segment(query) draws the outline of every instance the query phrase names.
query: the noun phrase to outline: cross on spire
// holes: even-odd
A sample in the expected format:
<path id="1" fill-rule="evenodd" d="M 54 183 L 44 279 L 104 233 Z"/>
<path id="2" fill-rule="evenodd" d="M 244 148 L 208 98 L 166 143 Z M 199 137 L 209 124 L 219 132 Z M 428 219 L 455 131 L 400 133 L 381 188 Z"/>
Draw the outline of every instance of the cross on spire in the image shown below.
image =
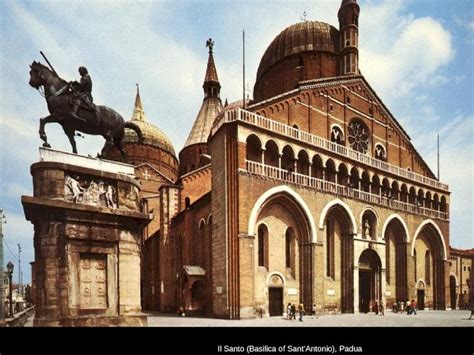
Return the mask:
<path id="1" fill-rule="evenodd" d="M 212 54 L 213 52 L 214 40 L 213 42 L 212 38 L 209 38 L 206 42 L 206 47 L 210 48 L 209 49 L 209 53 Z"/>

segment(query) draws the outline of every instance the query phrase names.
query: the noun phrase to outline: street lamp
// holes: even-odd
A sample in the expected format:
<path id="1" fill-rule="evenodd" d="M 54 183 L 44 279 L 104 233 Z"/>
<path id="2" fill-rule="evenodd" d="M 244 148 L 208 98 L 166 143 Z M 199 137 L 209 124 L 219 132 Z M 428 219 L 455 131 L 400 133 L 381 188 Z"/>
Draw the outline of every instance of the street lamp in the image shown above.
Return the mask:
<path id="1" fill-rule="evenodd" d="M 4 222 L 6 225 L 6 218 L 4 214 L 2 209 L 0 209 L 0 327 L 4 325 L 4 321 L 5 317 L 4 310 L 5 310 L 4 303 L 5 299 L 4 294 L 4 270 L 3 247 L 3 226 Z"/>
<path id="2" fill-rule="evenodd" d="M 14 267 L 13 263 L 9 262 L 6 267 L 7 267 L 7 275 L 9 279 L 9 312 L 10 312 L 9 316 L 12 317 L 13 317 L 13 311 L 12 292 L 13 287 L 12 280 L 12 279 Z"/>

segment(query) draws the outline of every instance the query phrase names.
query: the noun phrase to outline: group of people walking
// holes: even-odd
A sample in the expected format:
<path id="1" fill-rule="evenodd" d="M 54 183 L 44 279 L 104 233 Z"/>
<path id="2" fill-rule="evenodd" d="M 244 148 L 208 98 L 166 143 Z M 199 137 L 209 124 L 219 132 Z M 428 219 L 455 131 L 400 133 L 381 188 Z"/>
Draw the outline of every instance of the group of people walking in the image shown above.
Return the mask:
<path id="1" fill-rule="evenodd" d="M 305 313 L 304 305 L 301 303 L 296 306 L 296 304 L 292 304 L 290 301 L 287 305 L 287 319 L 289 320 L 296 319 L 296 314 L 298 310 L 299 320 L 299 321 L 303 321 L 303 317 Z M 313 316 L 315 316 L 316 312 L 316 306 L 317 305 L 313 304 L 312 311 Z"/>
<path id="2" fill-rule="evenodd" d="M 417 313 L 417 305 L 416 301 L 414 299 L 410 300 L 407 300 L 405 304 L 403 301 L 395 302 L 393 303 L 392 308 L 393 313 L 401 313 L 406 312 L 407 315 L 413 314 L 416 315 Z"/>

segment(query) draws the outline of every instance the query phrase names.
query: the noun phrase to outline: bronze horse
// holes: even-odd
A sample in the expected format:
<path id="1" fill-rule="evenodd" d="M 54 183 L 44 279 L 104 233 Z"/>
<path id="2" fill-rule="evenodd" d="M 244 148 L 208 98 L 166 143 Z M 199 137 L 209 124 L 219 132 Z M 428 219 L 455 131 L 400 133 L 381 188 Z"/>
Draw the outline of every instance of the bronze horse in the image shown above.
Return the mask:
<path id="1" fill-rule="evenodd" d="M 102 153 L 107 145 L 114 145 L 121 152 L 123 160 L 126 161 L 126 155 L 122 145 L 122 141 L 124 134 L 124 129 L 129 128 L 133 130 L 137 133 L 140 142 L 143 142 L 143 137 L 140 128 L 132 122 L 126 122 L 121 115 L 112 109 L 106 106 L 96 106 L 97 111 L 100 116 L 100 122 L 97 122 L 96 113 L 90 110 L 80 107 L 77 115 L 83 119 L 79 120 L 71 116 L 73 105 L 70 99 L 71 92 L 69 88 L 69 84 L 55 73 L 41 63 L 34 61 L 30 66 L 30 78 L 29 83 L 33 88 L 38 89 L 43 85 L 45 99 L 46 99 L 50 115 L 40 119 L 40 124 L 39 131 L 40 137 L 44 142 L 43 146 L 50 148 L 44 128 L 46 123 L 55 122 L 61 125 L 70 142 L 74 153 L 78 154 L 74 137 L 76 131 L 94 135 L 102 135 L 106 141 Z"/>

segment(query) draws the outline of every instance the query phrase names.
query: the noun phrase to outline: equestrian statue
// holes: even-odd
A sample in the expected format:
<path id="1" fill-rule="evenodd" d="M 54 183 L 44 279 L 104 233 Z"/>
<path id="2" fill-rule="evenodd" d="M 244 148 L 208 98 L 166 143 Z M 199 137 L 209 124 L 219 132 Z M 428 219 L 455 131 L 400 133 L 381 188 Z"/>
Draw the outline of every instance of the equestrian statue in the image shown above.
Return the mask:
<path id="1" fill-rule="evenodd" d="M 123 161 L 127 160 L 126 154 L 123 148 L 122 143 L 125 128 L 130 128 L 136 132 L 140 142 L 144 142 L 140 128 L 132 122 L 126 122 L 120 114 L 107 106 L 95 105 L 91 94 L 92 90 L 92 81 L 85 67 L 79 67 L 81 78 L 79 82 L 67 82 L 60 77 L 41 51 L 50 68 L 34 60 L 31 65 L 29 85 L 38 90 L 43 87 L 45 97 L 50 115 L 40 119 L 39 136 L 44 141 L 43 147 L 50 148 L 45 131 L 45 125 L 52 122 L 59 123 L 62 127 L 70 142 L 73 152 L 77 154 L 77 149 L 75 139 L 76 131 L 94 135 L 102 135 L 106 140 L 102 153 L 107 145 L 113 145 L 120 151 Z"/>

